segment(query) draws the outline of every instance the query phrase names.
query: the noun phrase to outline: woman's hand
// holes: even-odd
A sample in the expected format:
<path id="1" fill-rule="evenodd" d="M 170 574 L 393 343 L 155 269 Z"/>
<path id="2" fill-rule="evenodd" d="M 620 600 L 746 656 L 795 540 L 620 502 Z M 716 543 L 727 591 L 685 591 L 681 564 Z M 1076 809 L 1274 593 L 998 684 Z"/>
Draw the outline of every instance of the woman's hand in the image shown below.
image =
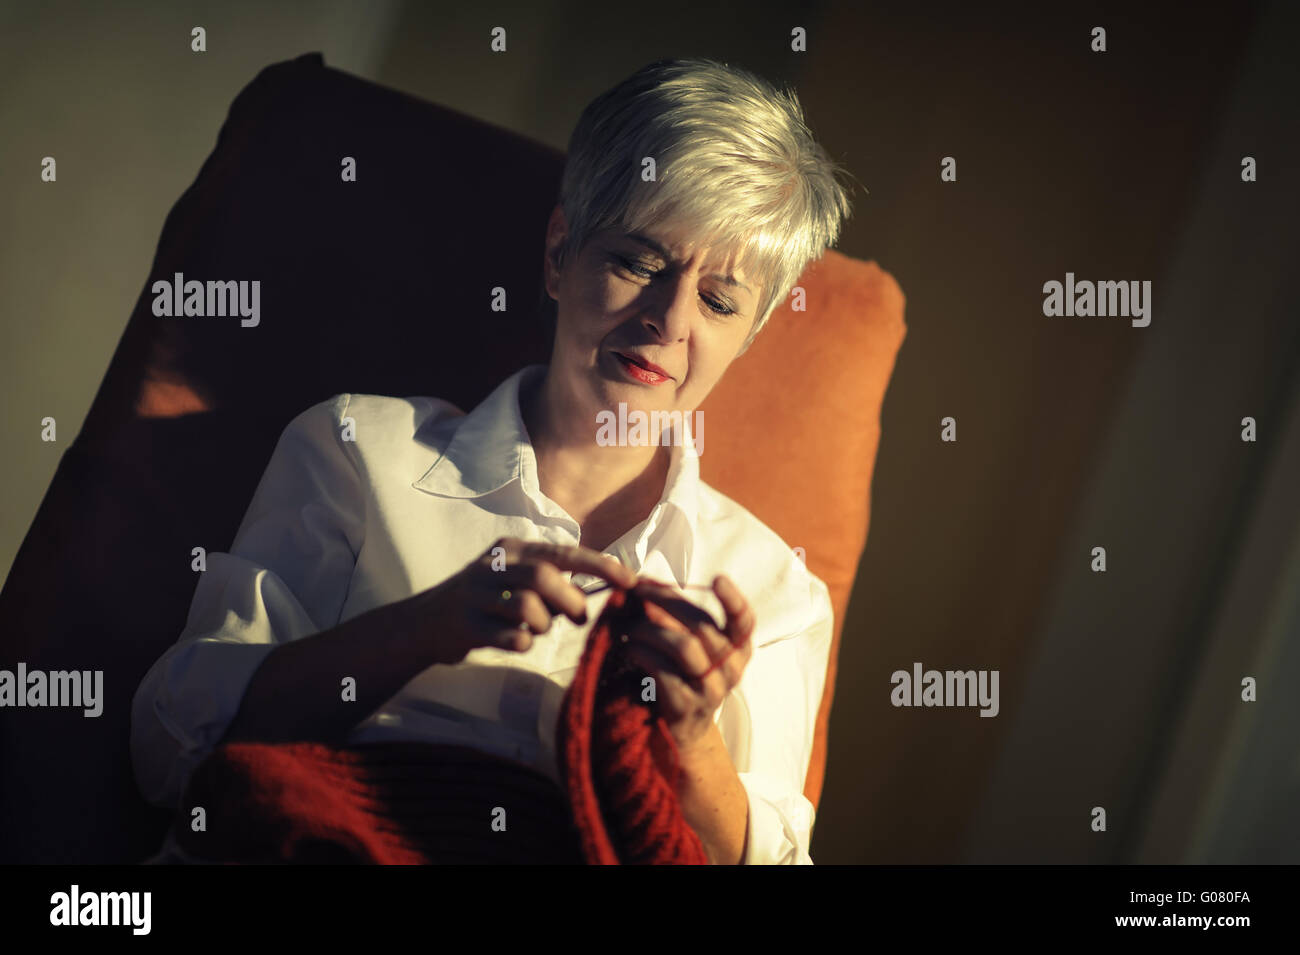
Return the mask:
<path id="1" fill-rule="evenodd" d="M 688 751 L 705 743 L 714 726 L 713 717 L 723 700 L 739 682 L 752 655 L 751 635 L 755 625 L 754 612 L 745 597 L 726 575 L 718 575 L 713 582 L 713 589 L 726 612 L 726 621 L 720 632 L 708 613 L 685 600 L 675 588 L 647 579 L 640 580 L 633 591 L 645 601 L 645 615 L 626 632 L 629 659 L 655 680 L 656 713 L 664 719 L 680 751 Z"/>
<path id="2" fill-rule="evenodd" d="M 490 647 L 523 652 L 531 647 L 534 634 L 548 631 L 554 614 L 565 614 L 579 624 L 587 622 L 586 595 L 562 576 L 565 571 L 593 575 L 626 589 L 636 585 L 636 575 L 617 560 L 588 548 L 503 537 L 457 574 L 407 600 L 409 627 L 421 651 L 427 651 L 431 642 L 435 663 L 452 664 L 461 662 L 474 648 Z"/>

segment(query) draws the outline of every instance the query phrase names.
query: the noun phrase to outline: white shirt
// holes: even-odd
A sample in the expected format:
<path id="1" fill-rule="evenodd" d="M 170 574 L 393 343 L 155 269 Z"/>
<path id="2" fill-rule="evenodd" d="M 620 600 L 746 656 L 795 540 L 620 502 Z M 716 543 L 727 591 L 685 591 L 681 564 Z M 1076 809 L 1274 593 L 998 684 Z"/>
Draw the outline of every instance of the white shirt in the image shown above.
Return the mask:
<path id="1" fill-rule="evenodd" d="M 133 700 L 131 746 L 136 778 L 146 799 L 158 806 L 177 807 L 190 773 L 217 743 L 236 714 L 253 673 L 277 644 L 301 638 L 433 586 L 463 569 L 502 536 L 577 545 L 580 525 L 539 489 L 536 459 L 519 407 L 520 384 L 545 373 L 546 365 L 530 365 L 506 379 L 468 415 L 442 399 L 343 394 L 307 409 L 286 426 L 229 551 L 208 554 L 182 635 L 147 672 Z M 700 480 L 698 457 L 676 444 L 663 495 L 650 516 L 603 550 L 636 571 L 667 582 L 708 584 L 718 572 L 729 575 L 755 609 L 754 651 L 741 679 L 714 716 L 748 798 L 750 817 L 745 864 L 812 863 L 807 850 L 815 811 L 803 793 L 832 639 L 832 609 L 827 589 L 780 537 L 746 509 Z M 419 740 L 467 745 L 530 765 L 561 783 L 554 738 L 560 703 L 609 591 L 588 597 L 589 624 L 580 626 L 560 614 L 527 652 L 477 648 L 460 664 L 430 666 L 350 732 L 346 741 Z M 686 596 L 724 621 L 722 606 L 711 592 L 691 589 Z M 597 577 L 566 573 L 573 584 L 591 589 Z"/>

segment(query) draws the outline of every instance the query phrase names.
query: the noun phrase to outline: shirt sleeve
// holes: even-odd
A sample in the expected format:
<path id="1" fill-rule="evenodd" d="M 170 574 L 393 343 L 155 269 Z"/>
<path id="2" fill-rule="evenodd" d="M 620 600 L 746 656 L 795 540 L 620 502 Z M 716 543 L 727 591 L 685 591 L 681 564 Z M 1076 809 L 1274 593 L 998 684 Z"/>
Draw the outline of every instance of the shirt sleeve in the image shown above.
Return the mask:
<path id="1" fill-rule="evenodd" d="M 825 583 L 809 574 L 810 620 L 803 630 L 756 647 L 740 683 L 734 689 L 720 725 L 737 763 L 737 774 L 748 795 L 749 823 L 743 864 L 813 864 L 809 852 L 815 809 L 803 792 L 811 756 L 817 716 L 823 692 L 833 633 L 833 610 Z"/>
<path id="2" fill-rule="evenodd" d="M 185 628 L 176 643 L 155 662 L 138 687 L 133 700 L 130 744 L 136 780 L 145 799 L 157 806 L 177 807 L 190 774 L 221 738 L 236 714 L 254 672 L 277 645 L 324 630 L 338 622 L 364 535 L 365 509 L 361 481 L 341 429 L 351 396 L 340 395 L 303 411 L 283 431 L 228 553 L 210 553 L 199 579 Z"/>

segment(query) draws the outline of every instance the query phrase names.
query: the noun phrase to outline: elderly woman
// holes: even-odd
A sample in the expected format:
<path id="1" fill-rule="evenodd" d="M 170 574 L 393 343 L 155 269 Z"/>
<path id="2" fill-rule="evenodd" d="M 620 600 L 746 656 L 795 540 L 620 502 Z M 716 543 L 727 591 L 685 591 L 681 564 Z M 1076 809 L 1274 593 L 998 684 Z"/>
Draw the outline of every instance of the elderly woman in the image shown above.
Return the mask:
<path id="1" fill-rule="evenodd" d="M 654 705 L 677 746 L 680 811 L 715 864 L 807 863 L 814 808 L 802 793 L 833 633 L 828 589 L 770 528 L 699 478 L 696 408 L 752 341 L 807 265 L 834 243 L 850 207 L 836 168 L 808 133 L 797 98 L 744 71 L 703 59 L 652 63 L 593 101 L 578 120 L 544 246 L 544 287 L 556 321 L 551 362 L 516 371 L 467 415 L 442 399 L 343 394 L 306 410 L 286 427 L 228 554 L 211 554 L 182 636 L 144 677 L 133 706 L 132 749 L 138 783 L 152 803 L 176 808 L 194 767 L 223 742 L 419 740 L 464 745 L 520 762 L 558 780 L 555 716 L 610 584 L 644 597 L 645 613 L 626 634 L 629 656 L 657 686 Z M 596 423 L 620 411 L 659 423 L 637 439 L 611 443 Z M 707 604 L 716 627 L 690 608 Z"/>

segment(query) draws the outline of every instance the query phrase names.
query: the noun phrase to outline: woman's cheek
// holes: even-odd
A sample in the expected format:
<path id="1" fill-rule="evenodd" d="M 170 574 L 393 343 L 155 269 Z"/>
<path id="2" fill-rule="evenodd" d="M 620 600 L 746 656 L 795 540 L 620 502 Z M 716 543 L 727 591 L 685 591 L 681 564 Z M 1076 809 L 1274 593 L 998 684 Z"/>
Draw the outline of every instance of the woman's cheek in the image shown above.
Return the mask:
<path id="1" fill-rule="evenodd" d="M 608 276 L 603 283 L 597 283 L 588 299 L 589 305 L 596 314 L 607 315 L 620 312 L 633 305 L 641 291 L 639 287 L 612 276 Z"/>

